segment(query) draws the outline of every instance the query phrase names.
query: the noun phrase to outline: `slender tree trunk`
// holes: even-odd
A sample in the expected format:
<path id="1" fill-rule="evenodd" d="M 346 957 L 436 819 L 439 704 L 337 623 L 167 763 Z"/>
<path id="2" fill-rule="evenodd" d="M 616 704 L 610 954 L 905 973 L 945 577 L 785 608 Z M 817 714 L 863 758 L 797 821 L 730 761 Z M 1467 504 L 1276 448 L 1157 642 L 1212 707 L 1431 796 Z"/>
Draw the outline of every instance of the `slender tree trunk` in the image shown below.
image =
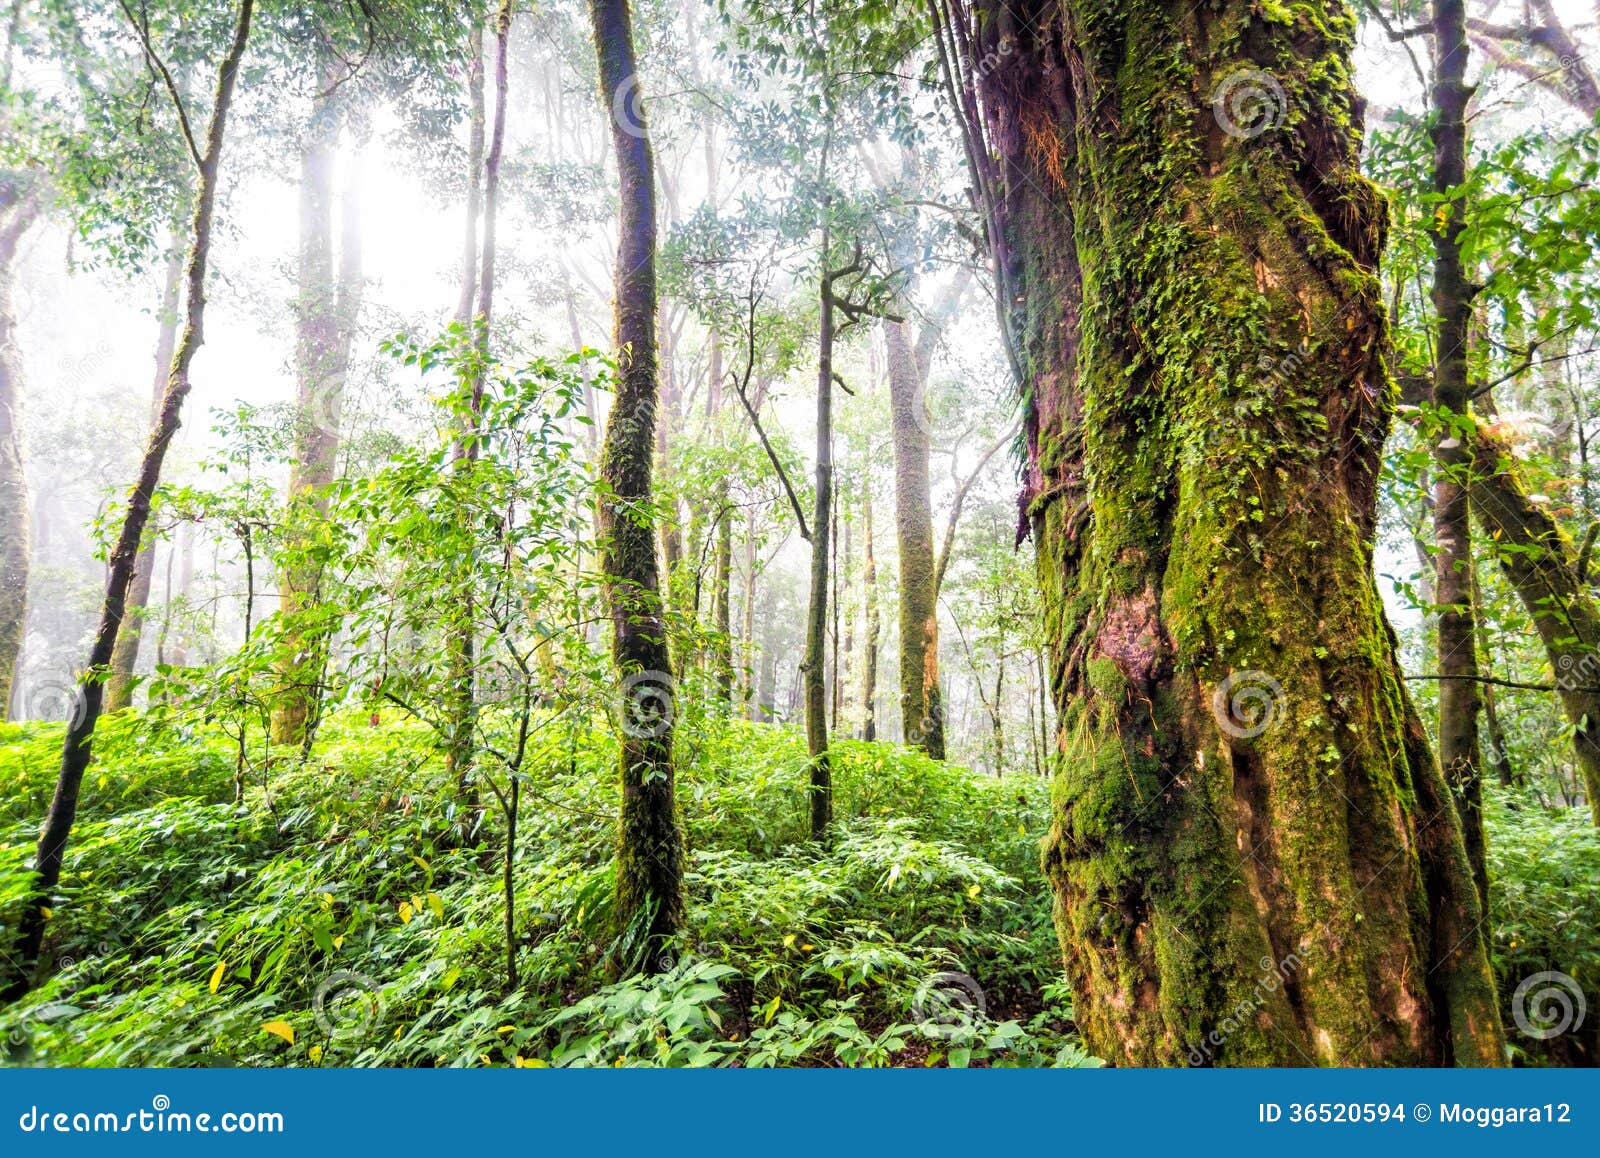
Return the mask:
<path id="1" fill-rule="evenodd" d="M 1245 0 L 1223 0 L 1201 12 L 1149 0 L 1107 5 L 1029 0 L 959 15 L 953 48 L 963 69 L 989 54 L 1001 63 L 982 76 L 984 123 L 1000 163 L 998 272 L 1025 382 L 1028 461 L 1022 510 L 1035 541 L 1061 739 L 1045 863 L 1078 1023 L 1091 1050 L 1119 1064 L 1503 1064 L 1504 1044 L 1477 896 L 1452 799 L 1404 687 L 1372 571 L 1379 452 L 1388 421 L 1383 310 L 1376 266 L 1385 230 L 1383 199 L 1358 173 L 1359 113 L 1349 71 L 1355 19 L 1335 0 L 1280 18 Z"/>
<path id="2" fill-rule="evenodd" d="M 757 570 L 757 556 L 758 546 L 756 513 L 753 507 L 746 514 L 743 550 L 743 570 L 744 580 L 739 682 L 745 717 L 752 720 L 757 718 L 757 705 L 755 699 L 755 676 L 754 665 L 757 661 L 755 624 L 758 575 Z"/>
<path id="3" fill-rule="evenodd" d="M 900 683 L 903 737 L 937 759 L 944 759 L 945 748 L 939 672 L 936 567 L 930 493 L 930 424 L 919 366 L 908 322 L 884 321 L 891 399 L 891 428 L 895 465 L 895 502 L 899 568 Z"/>
<path id="4" fill-rule="evenodd" d="M 1435 600 L 1438 614 L 1439 736 L 1439 760 L 1456 799 L 1468 855 L 1481 896 L 1487 904 L 1487 875 L 1482 817 L 1481 769 L 1483 764 L 1478 734 L 1481 706 L 1474 621 L 1474 578 L 1468 490 L 1465 477 L 1471 455 L 1460 437 L 1442 437 L 1435 452 L 1439 462 L 1434 495 L 1436 562 Z M 1433 90 L 1433 191 L 1443 199 L 1441 222 L 1433 232 L 1435 256 L 1432 296 L 1437 321 L 1433 402 L 1449 414 L 1464 416 L 1469 408 L 1468 349 L 1474 291 L 1463 272 L 1460 237 L 1464 225 L 1461 201 L 1449 202 L 1450 192 L 1465 182 L 1466 133 L 1465 112 L 1470 91 L 1464 82 L 1467 52 L 1464 0 L 1433 0 L 1435 79 Z"/>
<path id="5" fill-rule="evenodd" d="M 21 237 L 38 217 L 39 203 L 33 195 L 16 196 L 0 221 L 0 719 L 7 718 L 24 634 L 30 561 L 29 499 L 22 445 L 22 366 L 12 294 L 13 270 Z"/>
<path id="6" fill-rule="evenodd" d="M 1488 745 L 1483 754 L 1486 768 L 1494 772 L 1497 780 L 1504 788 L 1519 787 L 1522 781 L 1516 774 L 1510 756 L 1508 741 L 1498 715 L 1495 687 L 1490 681 L 1494 678 L 1493 651 L 1482 602 L 1482 586 L 1477 576 L 1475 563 L 1472 593 L 1473 603 L 1472 607 L 1479 667 L 1484 679 L 1481 688 L 1484 730 Z"/>
<path id="7" fill-rule="evenodd" d="M 816 434 L 815 507 L 811 524 L 811 559 L 805 654 L 803 663 L 805 718 L 810 773 L 810 815 L 812 840 L 826 840 L 832 820 L 832 784 L 828 732 L 826 684 L 826 643 L 830 565 L 829 547 L 833 497 L 832 407 L 834 320 L 833 274 L 827 269 L 830 231 L 824 226 L 822 248 L 824 268 L 821 279 Z"/>
<path id="8" fill-rule="evenodd" d="M 862 719 L 862 738 L 868 742 L 876 740 L 876 691 L 880 624 L 876 586 L 877 582 L 874 543 L 872 490 L 869 484 L 865 489 L 863 505 L 864 538 L 862 594 L 864 619 L 861 697 Z"/>
<path id="9" fill-rule="evenodd" d="M 731 618 L 732 549 L 732 509 L 726 485 L 720 488 L 714 501 L 717 512 L 715 528 L 716 540 L 713 586 L 713 615 L 716 634 L 714 661 L 716 683 L 721 703 L 731 706 L 734 684 L 732 623 Z"/>
<path id="10" fill-rule="evenodd" d="M 185 318 L 171 366 L 164 400 L 150 439 L 117 543 L 111 554 L 105 596 L 98 627 L 65 734 L 57 783 L 39 838 L 34 865 L 37 876 L 32 897 L 22 917 L 17 947 L 18 961 L 5 996 L 15 999 L 31 987 L 69 836 L 76 814 L 82 780 L 92 756 L 92 742 L 102 705 L 103 685 L 123 616 L 126 597 L 166 452 L 180 425 L 182 404 L 190 389 L 189 370 L 203 339 L 206 277 L 226 125 L 240 64 L 249 40 L 255 0 L 240 0 L 231 43 L 221 62 L 209 120 L 198 157 L 198 174 L 185 275 Z"/>
<path id="11" fill-rule="evenodd" d="M 462 269 L 455 319 L 470 340 L 477 341 L 475 319 L 480 287 L 480 228 L 483 217 L 483 193 L 486 139 L 486 117 L 482 26 L 475 22 L 469 34 L 469 57 L 467 73 L 469 112 L 467 182 L 467 201 L 462 248 Z M 458 800 L 473 813 L 478 799 L 470 777 L 476 705 L 473 672 L 475 641 L 471 625 L 472 614 L 465 602 L 470 598 L 471 574 L 460 576 L 462 621 L 448 625 L 448 658 L 450 678 L 450 730 L 446 751 L 446 772 L 456 783 Z M 460 463 L 476 452 L 475 431 L 467 428 L 457 440 L 453 452 L 453 460 Z M 463 817 L 462 830 L 470 830 L 471 820 Z"/>
<path id="12" fill-rule="evenodd" d="M 134 575 L 129 591 L 124 619 L 112 657 L 111 672 L 107 682 L 105 711 L 109 713 L 124 710 L 132 706 L 134 676 L 140 649 L 143 621 L 152 585 L 156 551 L 155 541 L 147 536 L 136 559 Z M 179 296 L 183 266 L 182 252 L 175 244 L 168 254 L 161 298 L 151 414 L 152 425 L 158 415 L 177 337 Z"/>
<path id="13" fill-rule="evenodd" d="M 663 618 L 654 529 L 644 512 L 652 495 L 652 465 L 658 387 L 656 357 L 656 232 L 653 158 L 639 81 L 628 0 L 589 0 L 599 70 L 600 100 L 610 120 L 618 167 L 620 214 L 615 300 L 616 394 L 606 427 L 600 472 L 607 491 L 601 505 L 605 594 L 612 623 L 613 660 L 621 687 L 619 765 L 622 792 L 616 877 L 616 917 L 623 932 L 643 934 L 643 966 L 650 971 L 668 967 L 660 950 L 681 929 L 684 911 L 682 881 L 683 839 L 676 809 L 672 753 L 675 690 Z"/>
<path id="14" fill-rule="evenodd" d="M 482 241 L 477 266 L 477 303 L 470 327 L 477 368 L 469 380 L 465 429 L 453 451 L 458 469 L 477 461 L 481 452 L 480 430 L 485 381 L 483 372 L 489 361 L 496 284 L 498 193 L 506 124 L 508 93 L 508 46 L 514 7 L 512 0 L 501 0 L 495 19 L 495 106 L 483 168 Z M 477 577 L 469 563 L 462 568 L 459 605 L 449 626 L 452 697 L 449 747 L 446 754 L 447 771 L 454 776 L 463 802 L 476 799 L 470 783 L 478 715 L 475 680 Z"/>

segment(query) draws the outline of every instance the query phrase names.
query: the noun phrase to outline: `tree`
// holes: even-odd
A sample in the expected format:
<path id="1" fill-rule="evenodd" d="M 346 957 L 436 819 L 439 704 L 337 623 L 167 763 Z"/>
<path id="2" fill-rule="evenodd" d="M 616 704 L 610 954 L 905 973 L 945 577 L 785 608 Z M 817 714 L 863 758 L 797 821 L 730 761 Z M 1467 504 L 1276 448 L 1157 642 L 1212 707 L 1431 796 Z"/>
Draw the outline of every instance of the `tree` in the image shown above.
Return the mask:
<path id="1" fill-rule="evenodd" d="M 185 317 L 168 375 L 164 399 L 128 501 L 127 511 L 111 558 L 98 628 L 78 686 L 78 697 L 66 730 L 55 790 L 39 838 L 34 865 L 36 882 L 19 931 L 19 962 L 5 991 L 12 999 L 30 988 L 68 839 L 75 818 L 83 776 L 92 756 L 92 743 L 103 700 L 103 684 L 124 613 L 126 597 L 167 450 L 179 427 L 183 402 L 190 389 L 189 369 L 203 338 L 205 286 L 228 116 L 240 67 L 249 41 L 255 0 L 239 0 L 231 37 L 218 65 L 208 124 L 201 139 L 194 136 L 184 101 L 149 36 L 149 25 L 135 25 L 150 69 L 162 75 L 197 175 L 185 268 Z"/>
<path id="2" fill-rule="evenodd" d="M 136 560 L 121 628 L 111 662 L 111 673 L 107 681 L 105 711 L 109 713 L 132 707 L 135 673 L 142 635 L 143 622 L 152 584 L 155 561 L 155 540 L 148 532 Z M 168 254 L 159 309 L 158 334 L 151 408 L 151 422 L 156 420 L 165 391 L 166 379 L 177 337 L 179 294 L 183 269 L 182 253 L 174 247 Z"/>
<path id="3" fill-rule="evenodd" d="M 622 790 L 616 877 L 616 919 L 630 953 L 621 966 L 665 970 L 662 949 L 680 930 L 683 918 L 683 840 L 676 809 L 673 758 L 675 692 L 662 607 L 651 498 L 651 486 L 658 387 L 656 368 L 656 239 L 654 163 L 637 66 L 629 0 L 589 0 L 602 107 L 609 117 L 617 165 L 620 207 L 615 289 L 614 351 L 618 363 L 615 398 L 606 425 L 601 456 L 601 567 L 612 630 L 612 657 L 621 689 L 619 770 Z"/>
<path id="4" fill-rule="evenodd" d="M 40 215 L 39 190 L 27 187 L 17 174 L 0 174 L 0 512 L 0 624 L 0 719 L 6 718 L 15 670 L 21 649 L 26 609 L 30 556 L 27 482 L 24 467 L 22 436 L 22 365 L 16 337 L 16 320 L 12 296 L 13 271 L 19 242 Z"/>
<path id="5" fill-rule="evenodd" d="M 1505 1051 L 1481 927 L 1482 913 L 1453 802 L 1404 687 L 1372 573 L 1378 458 L 1391 404 L 1377 263 L 1385 233 L 1384 201 L 1358 171 L 1359 117 L 1348 66 L 1355 21 L 1341 2 L 1269 11 L 1229 0 L 1198 21 L 1154 3 L 950 7 L 933 2 L 945 86 L 959 111 L 996 265 L 1005 329 L 1023 375 L 1028 456 L 1022 510 L 1035 543 L 1061 739 L 1045 863 L 1078 1021 L 1092 1050 L 1126 1064 L 1502 1064 Z"/>
<path id="6" fill-rule="evenodd" d="M 1478 732 L 1482 705 L 1479 683 L 1468 479 L 1471 453 L 1453 432 L 1437 443 L 1438 469 L 1433 500 L 1437 572 L 1434 597 L 1438 606 L 1439 712 L 1439 759 L 1457 800 L 1467 852 L 1484 906 L 1489 902 L 1483 831 L 1481 776 L 1483 761 Z M 1466 109 L 1472 90 L 1466 85 L 1467 43 L 1464 0 L 1434 0 L 1432 26 L 1436 73 L 1432 91 L 1433 181 L 1439 224 L 1432 230 L 1435 254 L 1432 300 L 1437 315 L 1433 402 L 1445 415 L 1466 415 L 1470 401 L 1468 347 L 1475 291 L 1463 266 L 1461 237 L 1465 224 L 1462 200 L 1450 200 L 1467 179 Z"/>

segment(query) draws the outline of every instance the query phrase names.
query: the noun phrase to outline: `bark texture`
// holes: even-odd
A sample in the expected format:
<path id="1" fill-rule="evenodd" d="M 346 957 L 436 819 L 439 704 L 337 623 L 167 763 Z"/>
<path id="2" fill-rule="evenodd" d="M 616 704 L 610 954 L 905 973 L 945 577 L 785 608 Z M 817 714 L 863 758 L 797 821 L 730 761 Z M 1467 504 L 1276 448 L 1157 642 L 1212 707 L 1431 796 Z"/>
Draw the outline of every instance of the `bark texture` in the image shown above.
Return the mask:
<path id="1" fill-rule="evenodd" d="M 998 157 L 999 276 L 1026 392 L 1025 526 L 1035 537 L 1060 738 L 1045 864 L 1079 1023 L 1092 1050 L 1116 1064 L 1501 1064 L 1505 1053 L 1478 900 L 1452 800 L 1403 685 L 1370 564 L 1379 453 L 1392 405 L 1377 262 L 1385 230 L 1385 204 L 1358 172 L 1359 116 L 1348 66 L 1355 19 L 1341 2 L 1174 4 L 1148 0 L 1031 2 L 956 14 L 942 43 L 984 98 L 984 132 Z"/>
<path id="2" fill-rule="evenodd" d="M 598 61 L 601 106 L 610 119 L 620 187 L 620 213 L 615 295 L 616 392 L 602 444 L 601 475 L 607 491 L 601 505 L 603 583 L 612 625 L 613 658 L 620 687 L 620 772 L 622 795 L 616 875 L 616 915 L 622 930 L 643 934 L 647 970 L 668 967 L 657 950 L 681 928 L 684 910 L 682 883 L 683 838 L 676 810 L 672 753 L 675 693 L 662 606 L 654 527 L 649 514 L 658 391 L 656 355 L 656 227 L 653 159 L 637 68 L 628 0 L 590 0 L 590 15 Z"/>
<path id="3" fill-rule="evenodd" d="M 900 696 L 904 738 L 938 760 L 944 757 L 944 732 L 939 673 L 936 565 L 930 494 L 930 424 L 924 388 L 925 379 L 908 323 L 886 320 L 884 330 L 887 348 L 891 404 L 891 428 L 895 466 L 895 508 L 899 566 Z"/>

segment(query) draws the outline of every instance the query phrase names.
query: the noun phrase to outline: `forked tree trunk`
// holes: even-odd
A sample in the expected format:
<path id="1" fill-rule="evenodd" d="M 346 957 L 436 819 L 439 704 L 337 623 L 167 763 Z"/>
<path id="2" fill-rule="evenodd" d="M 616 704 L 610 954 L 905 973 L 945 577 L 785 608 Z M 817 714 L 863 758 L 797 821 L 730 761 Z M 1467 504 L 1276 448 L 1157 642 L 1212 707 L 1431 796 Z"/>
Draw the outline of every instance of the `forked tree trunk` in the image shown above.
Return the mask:
<path id="1" fill-rule="evenodd" d="M 182 405 L 190 389 L 190 365 L 203 340 L 206 276 L 227 120 L 240 64 L 249 40 L 255 0 L 241 0 L 230 44 L 220 64 L 210 117 L 202 142 L 197 142 L 197 178 L 185 276 L 184 322 L 169 372 L 165 396 L 128 503 L 127 514 L 110 559 L 106 589 L 99 624 L 66 729 L 57 784 L 39 837 L 34 864 L 36 879 L 20 925 L 16 961 L 4 997 L 15 999 L 31 987 L 69 836 L 76 814 L 82 780 L 92 756 L 92 741 L 102 706 L 103 686 L 122 618 L 136 559 L 166 452 L 180 425 Z"/>
<path id="2" fill-rule="evenodd" d="M 1471 452 L 1454 433 L 1439 440 L 1433 510 L 1437 556 L 1435 599 L 1438 608 L 1439 760 L 1458 805 L 1466 847 L 1481 897 L 1487 904 L 1487 874 L 1483 829 L 1479 719 L 1483 705 L 1479 687 L 1471 529 L 1467 480 Z M 1433 398 L 1437 406 L 1453 415 L 1465 415 L 1470 405 L 1468 349 L 1474 291 L 1464 274 L 1460 239 L 1464 225 L 1462 200 L 1447 200 L 1466 178 L 1466 106 L 1471 93 L 1465 83 L 1467 49 L 1464 0 L 1434 0 L 1433 188 L 1442 199 L 1441 218 L 1432 233 L 1435 256 L 1432 299 L 1437 319 Z"/>
<path id="3" fill-rule="evenodd" d="M 675 693 L 662 608 L 654 529 L 646 512 L 650 501 L 658 388 L 656 358 L 656 229 L 653 160 L 637 68 L 628 0 L 589 0 L 593 37 L 598 59 L 600 105 L 610 121 L 618 167 L 620 214 L 615 296 L 616 393 L 606 426 L 599 471 L 606 489 L 601 503 L 602 569 L 620 696 L 619 771 L 622 791 L 616 876 L 616 916 L 621 930 L 644 936 L 642 962 L 649 971 L 669 967 L 658 950 L 681 929 L 684 911 L 682 881 L 683 839 L 676 810 L 673 759 Z"/>
<path id="4" fill-rule="evenodd" d="M 1385 229 L 1383 200 L 1358 172 L 1359 113 L 1348 69 L 1355 19 L 1337 0 L 1272 11 L 1238 0 L 1198 9 L 1145 0 L 1117 5 L 1031 0 L 943 20 L 942 44 L 965 74 L 986 55 L 999 64 L 977 79 L 1000 172 L 979 175 L 998 194 L 998 272 L 1025 384 L 1028 460 L 1023 510 L 1036 545 L 1060 741 L 1045 863 L 1078 1022 L 1091 1049 L 1116 1064 L 1502 1064 L 1505 1051 L 1477 896 L 1453 803 L 1403 685 L 1371 566 L 1379 453 L 1389 417 L 1383 314 L 1376 265 Z"/>
<path id="5" fill-rule="evenodd" d="M 111 673 L 107 682 L 105 712 L 123 711 L 132 706 L 133 682 L 141 644 L 143 622 L 152 586 L 156 551 L 154 539 L 147 537 L 135 561 L 135 572 L 129 591 L 124 619 L 112 656 Z M 175 245 L 169 253 L 165 271 L 160 308 L 151 415 L 152 424 L 158 415 L 177 338 L 179 296 L 183 264 L 181 251 Z"/>
<path id="6" fill-rule="evenodd" d="M 33 195 L 12 195 L 0 222 L 0 719 L 7 718 L 24 633 L 30 561 L 29 499 L 22 445 L 22 366 L 12 294 L 13 268 L 20 239 L 38 217 L 38 202 Z"/>

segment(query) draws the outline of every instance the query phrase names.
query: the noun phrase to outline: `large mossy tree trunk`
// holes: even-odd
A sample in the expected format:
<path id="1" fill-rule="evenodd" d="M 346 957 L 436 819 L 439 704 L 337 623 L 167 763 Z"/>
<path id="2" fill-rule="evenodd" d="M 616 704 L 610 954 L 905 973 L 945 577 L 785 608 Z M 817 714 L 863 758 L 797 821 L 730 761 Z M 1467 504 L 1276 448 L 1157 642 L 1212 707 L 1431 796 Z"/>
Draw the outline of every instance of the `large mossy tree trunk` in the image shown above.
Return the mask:
<path id="1" fill-rule="evenodd" d="M 930 423 L 924 389 L 925 376 L 909 322 L 886 320 L 884 324 L 891 406 L 891 431 L 895 469 L 895 507 L 899 576 L 899 653 L 900 697 L 904 742 L 920 747 L 935 759 L 943 759 L 945 747 L 940 685 L 935 546 L 930 493 Z"/>
<path id="2" fill-rule="evenodd" d="M 1501 1064 L 1505 1051 L 1474 885 L 1454 805 L 1403 684 L 1372 570 L 1377 464 L 1392 405 L 1377 264 L 1384 232 L 1384 202 L 1358 172 L 1359 111 L 1348 69 L 1355 19 L 1335 0 L 1277 5 L 1032 0 L 959 15 L 945 43 L 983 91 L 984 132 L 1000 162 L 994 181 L 998 271 L 1026 390 L 1028 462 L 1022 509 L 1036 544 L 1060 740 L 1045 861 L 1078 1021 L 1090 1048 L 1115 1064 Z"/>
<path id="3" fill-rule="evenodd" d="M 255 0 L 240 0 L 230 43 L 219 64 L 208 124 L 201 140 L 192 142 L 197 177 L 185 268 L 184 321 L 169 370 L 164 398 L 128 501 L 126 516 L 111 555 L 100 619 L 64 737 L 57 782 L 35 851 L 33 891 L 20 923 L 18 940 L 3 998 L 14 999 L 31 988 L 78 804 L 83 777 L 92 757 L 92 743 L 103 702 L 104 684 L 124 612 L 127 593 L 167 451 L 179 428 L 183 403 L 190 389 L 190 365 L 203 340 L 206 299 L 205 288 L 227 122 L 242 58 L 249 42 Z"/>
<path id="4" fill-rule="evenodd" d="M 29 499 L 22 442 L 22 364 L 13 299 L 13 269 L 20 240 L 39 216 L 39 202 L 33 194 L 8 186 L 0 189 L 0 721 L 7 718 L 24 635 L 30 562 Z"/>
<path id="5" fill-rule="evenodd" d="M 135 562 L 135 572 L 128 594 L 124 619 L 112 656 L 111 673 L 107 681 L 105 711 L 111 713 L 132 707 L 135 672 L 140 651 L 143 622 L 152 586 L 156 552 L 155 540 L 147 535 Z M 169 253 L 163 281 L 152 393 L 152 423 L 158 415 L 177 338 L 179 297 L 183 265 L 181 250 L 175 245 Z"/>
<path id="6" fill-rule="evenodd" d="M 650 511 L 658 386 L 656 356 L 656 228 L 653 160 L 639 80 L 628 0 L 590 0 L 592 31 L 598 59 L 600 104 L 610 121 L 618 168 L 620 213 L 615 292 L 615 394 L 602 445 L 600 472 L 604 487 L 601 512 L 603 588 L 612 625 L 613 660 L 620 685 L 620 775 L 622 792 L 616 872 L 616 918 L 622 932 L 633 934 L 642 950 L 634 959 L 650 971 L 668 967 L 660 948 L 681 929 L 683 918 L 683 838 L 676 810 L 673 753 L 675 697 L 662 603 L 654 526 Z"/>
<path id="7" fill-rule="evenodd" d="M 1472 465 L 1469 484 L 1472 509 L 1494 549 L 1503 572 L 1534 623 L 1556 676 L 1556 694 L 1573 729 L 1574 751 L 1596 825 L 1600 825 L 1600 604 L 1595 601 L 1582 553 L 1540 503 L 1534 501 L 1518 475 L 1515 456 L 1509 446 L 1489 428 L 1479 427 L 1470 442 Z"/>
<path id="8" fill-rule="evenodd" d="M 1471 523 L 1467 477 L 1471 451 L 1453 434 L 1438 441 L 1433 511 L 1437 555 L 1434 599 L 1438 607 L 1438 669 L 1440 676 L 1438 711 L 1439 761 L 1456 798 L 1466 846 L 1481 897 L 1487 905 L 1487 873 L 1482 811 L 1480 720 L 1483 702 L 1479 684 Z M 1465 225 L 1462 201 L 1449 199 L 1466 181 L 1466 108 L 1471 93 L 1465 82 L 1467 47 L 1464 0 L 1434 0 L 1432 21 L 1435 65 L 1432 95 L 1433 187 L 1442 204 L 1432 236 L 1435 253 L 1432 299 L 1437 319 L 1433 401 L 1444 412 L 1464 416 L 1470 404 L 1468 349 L 1474 291 L 1464 272 L 1461 237 Z"/>
<path id="9" fill-rule="evenodd" d="M 341 67 L 325 66 L 300 152 L 298 290 L 296 306 L 296 423 L 287 490 L 290 510 L 284 565 L 280 573 L 280 610 L 285 626 L 281 641 L 280 688 L 270 717 L 273 743 L 304 748 L 319 706 L 328 646 L 328 626 L 311 622 L 319 602 L 322 573 L 315 554 L 328 508 L 322 492 L 335 478 L 340 441 L 346 376 L 362 285 L 359 183 L 347 173 L 340 217 L 339 268 L 334 267 L 334 170 L 346 100 L 340 86 L 348 80 Z"/>

